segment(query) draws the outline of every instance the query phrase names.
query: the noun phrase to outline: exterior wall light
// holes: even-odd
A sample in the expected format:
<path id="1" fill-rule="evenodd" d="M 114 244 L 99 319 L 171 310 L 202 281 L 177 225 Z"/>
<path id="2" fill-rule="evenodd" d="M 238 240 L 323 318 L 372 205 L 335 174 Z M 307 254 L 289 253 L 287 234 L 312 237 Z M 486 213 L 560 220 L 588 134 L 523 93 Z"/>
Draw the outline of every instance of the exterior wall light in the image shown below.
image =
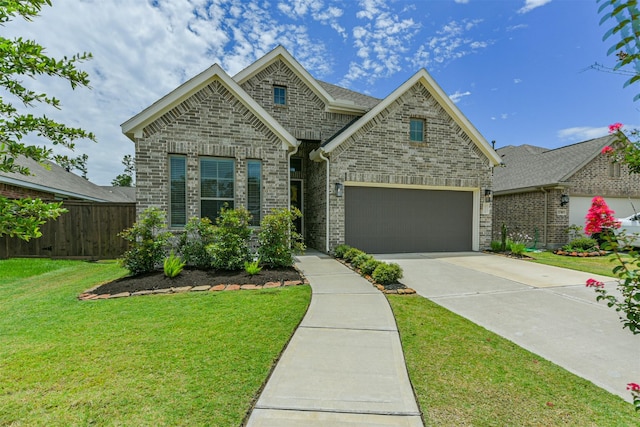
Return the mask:
<path id="1" fill-rule="evenodd" d="M 485 202 L 489 203 L 490 201 L 491 203 L 492 195 L 492 190 L 490 189 L 485 189 L 484 192 Z"/>
<path id="2" fill-rule="evenodd" d="M 335 183 L 335 193 L 336 197 L 342 197 L 343 195 L 344 188 L 342 183 Z"/>
<path id="3" fill-rule="evenodd" d="M 560 198 L 560 206 L 564 206 L 568 204 L 569 202 L 569 196 L 566 194 L 562 194 Z"/>

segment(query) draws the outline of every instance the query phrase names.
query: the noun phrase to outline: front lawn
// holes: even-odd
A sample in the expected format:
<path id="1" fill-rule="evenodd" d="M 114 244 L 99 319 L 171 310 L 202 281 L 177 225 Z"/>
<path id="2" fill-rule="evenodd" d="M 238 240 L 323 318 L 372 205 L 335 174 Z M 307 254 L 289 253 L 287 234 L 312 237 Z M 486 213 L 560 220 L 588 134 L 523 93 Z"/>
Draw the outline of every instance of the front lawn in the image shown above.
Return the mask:
<path id="1" fill-rule="evenodd" d="M 576 270 L 606 276 L 615 277 L 611 270 L 617 265 L 617 260 L 614 254 L 592 257 L 577 257 L 558 255 L 548 251 L 536 253 L 527 253 L 527 255 L 533 258 L 533 262 Z M 624 259 L 630 260 L 629 255 L 623 254 Z"/>
<path id="2" fill-rule="evenodd" d="M 98 301 L 77 301 L 77 295 L 94 285 L 123 276 L 126 272 L 114 262 L 85 263 L 76 261 L 26 260 L 0 260 L 0 425 L 50 426 L 55 425 L 240 425 L 275 361 L 305 313 L 310 299 L 309 285 L 274 289 L 215 293 L 210 292 L 147 296 Z"/>
<path id="3" fill-rule="evenodd" d="M 408 371 L 428 426 L 623 426 L 640 425 L 640 416 L 634 410 L 633 405 L 548 361 L 422 297 L 389 295 L 400 333 Z"/>

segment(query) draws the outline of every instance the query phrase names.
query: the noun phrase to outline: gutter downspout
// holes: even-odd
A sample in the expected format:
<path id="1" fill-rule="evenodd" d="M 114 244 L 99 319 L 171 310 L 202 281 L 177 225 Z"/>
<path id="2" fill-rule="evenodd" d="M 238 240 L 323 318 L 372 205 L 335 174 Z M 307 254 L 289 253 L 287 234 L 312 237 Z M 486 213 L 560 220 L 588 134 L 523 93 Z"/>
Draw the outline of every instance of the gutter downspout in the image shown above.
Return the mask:
<path id="1" fill-rule="evenodd" d="M 330 212 L 329 205 L 330 200 L 329 193 L 330 187 L 329 183 L 330 177 L 329 171 L 330 162 L 328 158 L 324 156 L 323 152 L 319 150 L 318 152 L 319 158 L 326 162 L 326 217 L 325 221 L 326 225 L 326 231 L 325 229 L 326 237 L 325 250 L 328 255 L 330 253 L 329 249 L 330 245 L 329 234 L 330 229 L 329 224 L 329 216 Z"/>

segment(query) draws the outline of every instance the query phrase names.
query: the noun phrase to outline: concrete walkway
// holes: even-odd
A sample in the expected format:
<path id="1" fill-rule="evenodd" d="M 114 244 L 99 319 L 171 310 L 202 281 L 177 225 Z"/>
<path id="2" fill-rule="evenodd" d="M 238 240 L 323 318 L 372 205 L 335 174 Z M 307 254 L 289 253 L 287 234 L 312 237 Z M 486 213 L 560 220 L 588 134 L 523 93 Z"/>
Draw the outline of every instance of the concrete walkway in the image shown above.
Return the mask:
<path id="1" fill-rule="evenodd" d="M 249 427 L 275 426 L 279 427 L 350 426 L 390 426 L 417 427 L 423 424 L 407 373 L 399 336 L 393 315 L 385 296 L 367 281 L 335 260 L 320 253 L 309 252 L 305 255 L 297 257 L 297 265 L 311 283 L 313 294 L 308 312 L 292 338 L 266 385 L 247 423 Z"/>

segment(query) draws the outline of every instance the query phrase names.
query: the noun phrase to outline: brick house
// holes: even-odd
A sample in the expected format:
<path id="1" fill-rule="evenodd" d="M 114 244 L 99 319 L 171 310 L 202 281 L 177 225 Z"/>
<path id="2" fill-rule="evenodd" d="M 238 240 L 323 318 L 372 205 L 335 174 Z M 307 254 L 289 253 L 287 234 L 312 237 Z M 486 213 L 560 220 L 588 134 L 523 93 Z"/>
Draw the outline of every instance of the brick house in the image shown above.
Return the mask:
<path id="1" fill-rule="evenodd" d="M 533 236 L 537 234 L 539 247 L 556 248 L 568 243 L 567 227 L 575 224 L 584 227 L 585 217 L 594 196 L 603 196 L 618 218 L 634 214 L 633 206 L 640 210 L 640 176 L 629 174 L 626 166 L 611 162 L 606 155 L 601 154 L 601 150 L 612 143 L 614 136 L 606 136 L 550 150 L 545 148 L 527 145 L 503 147 L 497 150 L 505 165 L 494 170 L 493 215 L 494 239 L 498 239 L 502 223 L 512 230 L 518 230 Z"/>
<path id="2" fill-rule="evenodd" d="M 191 216 L 214 218 L 223 204 L 246 207 L 254 216 L 254 225 L 273 208 L 296 206 L 304 213 L 299 225 L 308 246 L 327 252 L 344 242 L 372 253 L 391 252 L 479 250 L 489 245 L 491 237 L 491 201 L 492 171 L 501 159 L 425 70 L 421 70 L 388 96 L 381 100 L 316 80 L 282 47 L 277 47 L 232 78 L 216 64 L 180 86 L 123 124 L 121 129 L 135 144 L 138 213 L 152 205 L 166 211 L 171 228 L 180 229 Z"/>

